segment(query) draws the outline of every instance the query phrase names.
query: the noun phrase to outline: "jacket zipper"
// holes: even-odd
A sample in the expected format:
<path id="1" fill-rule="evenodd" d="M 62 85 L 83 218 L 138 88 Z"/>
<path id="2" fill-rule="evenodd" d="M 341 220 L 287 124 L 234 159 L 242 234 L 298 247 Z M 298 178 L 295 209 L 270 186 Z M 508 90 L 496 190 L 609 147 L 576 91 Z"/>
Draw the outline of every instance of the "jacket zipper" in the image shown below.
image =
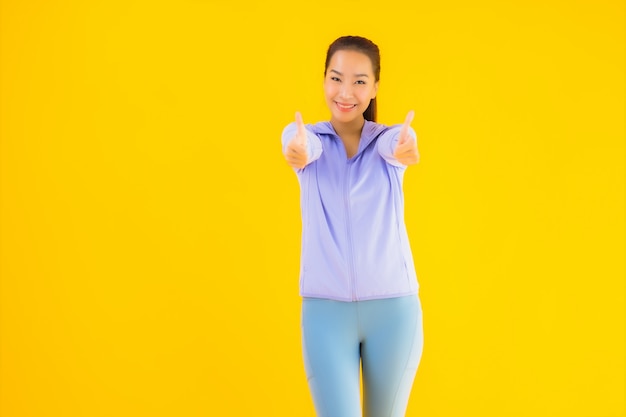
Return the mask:
<path id="1" fill-rule="evenodd" d="M 349 194 L 350 192 L 349 182 L 350 176 L 351 161 L 348 159 L 344 185 L 344 199 L 346 218 L 346 228 L 348 251 L 349 275 L 351 287 L 351 293 L 352 301 L 357 301 L 356 291 L 355 272 L 353 250 L 353 244 L 351 227 L 350 206 Z"/>

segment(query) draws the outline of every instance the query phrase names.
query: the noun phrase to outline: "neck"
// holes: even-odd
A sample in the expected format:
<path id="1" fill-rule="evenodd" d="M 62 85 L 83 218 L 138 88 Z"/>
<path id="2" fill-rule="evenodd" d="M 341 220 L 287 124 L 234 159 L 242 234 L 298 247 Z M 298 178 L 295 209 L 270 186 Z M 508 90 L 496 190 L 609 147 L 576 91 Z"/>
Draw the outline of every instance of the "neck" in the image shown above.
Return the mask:
<path id="1" fill-rule="evenodd" d="M 334 129 L 336 133 L 340 136 L 360 136 L 366 120 L 362 117 L 354 120 L 350 122 L 340 122 L 333 119 L 332 118 L 330 122 Z"/>

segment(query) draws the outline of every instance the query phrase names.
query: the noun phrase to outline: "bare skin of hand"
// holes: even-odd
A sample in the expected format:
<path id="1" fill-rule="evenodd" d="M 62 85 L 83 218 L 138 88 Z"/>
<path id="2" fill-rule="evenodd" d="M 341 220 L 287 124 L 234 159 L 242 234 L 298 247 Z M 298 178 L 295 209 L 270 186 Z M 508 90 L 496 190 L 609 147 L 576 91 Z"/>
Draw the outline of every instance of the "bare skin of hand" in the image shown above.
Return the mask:
<path id="1" fill-rule="evenodd" d="M 417 164 L 420 159 L 416 141 L 409 133 L 409 128 L 414 116 L 414 112 L 410 110 L 401 129 L 399 139 L 393 154 L 396 159 L 401 163 L 407 166 Z"/>
<path id="2" fill-rule="evenodd" d="M 308 161 L 307 148 L 307 139 L 305 127 L 300 112 L 296 112 L 295 119 L 297 127 L 297 131 L 295 136 L 288 144 L 285 151 L 285 159 L 290 166 L 296 169 L 301 169 L 305 167 Z"/>

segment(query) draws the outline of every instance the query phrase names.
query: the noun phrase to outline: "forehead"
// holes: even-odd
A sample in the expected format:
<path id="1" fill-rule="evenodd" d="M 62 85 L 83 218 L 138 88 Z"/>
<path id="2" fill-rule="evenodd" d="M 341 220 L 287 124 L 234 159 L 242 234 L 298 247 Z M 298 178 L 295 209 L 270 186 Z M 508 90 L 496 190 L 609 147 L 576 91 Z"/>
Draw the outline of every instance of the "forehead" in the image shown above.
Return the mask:
<path id="1" fill-rule="evenodd" d="M 342 73 L 350 75 L 354 73 L 361 73 L 373 74 L 373 67 L 370 58 L 365 54 L 361 52 L 352 50 L 339 50 L 333 54 L 329 63 L 328 70 L 336 70 Z"/>

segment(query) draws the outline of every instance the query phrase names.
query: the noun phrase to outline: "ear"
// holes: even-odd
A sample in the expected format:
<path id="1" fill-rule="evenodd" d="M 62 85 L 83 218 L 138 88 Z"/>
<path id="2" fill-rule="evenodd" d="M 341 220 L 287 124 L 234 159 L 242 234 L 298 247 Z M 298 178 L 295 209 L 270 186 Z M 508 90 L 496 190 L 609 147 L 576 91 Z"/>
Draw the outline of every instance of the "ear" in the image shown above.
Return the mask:
<path id="1" fill-rule="evenodd" d="M 370 98 L 372 99 L 376 98 L 377 93 L 379 85 L 379 81 L 376 81 L 375 85 L 374 86 L 373 96 Z"/>

